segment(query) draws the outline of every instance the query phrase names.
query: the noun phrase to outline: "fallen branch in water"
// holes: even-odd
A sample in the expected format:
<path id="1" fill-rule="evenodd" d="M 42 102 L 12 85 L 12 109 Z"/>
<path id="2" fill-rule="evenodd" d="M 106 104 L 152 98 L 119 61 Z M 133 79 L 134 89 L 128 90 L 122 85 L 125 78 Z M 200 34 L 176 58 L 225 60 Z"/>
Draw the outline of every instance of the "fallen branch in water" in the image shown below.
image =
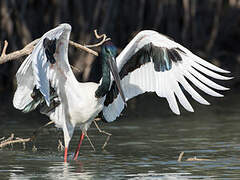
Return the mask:
<path id="1" fill-rule="evenodd" d="M 33 136 L 29 138 L 25 138 L 15 137 L 14 136 L 13 132 L 6 140 L 5 137 L 0 138 L 1 142 L 0 143 L 0 148 L 2 148 L 8 145 L 12 145 L 18 143 L 22 143 L 23 145 L 24 150 L 25 148 L 25 144 L 26 142 L 35 141 L 37 136 L 38 136 L 38 134 L 42 128 L 46 127 L 51 124 L 53 124 L 53 121 L 51 121 L 47 123 L 43 126 L 42 126 L 33 132 Z M 34 145 L 33 149 L 36 149 Z"/>
<path id="2" fill-rule="evenodd" d="M 207 159 L 203 159 L 197 158 L 196 156 L 192 158 L 189 158 L 185 161 L 214 161 L 216 160 Z"/>
<path id="3" fill-rule="evenodd" d="M 61 140 L 59 138 L 58 140 L 58 148 L 57 146 L 58 150 L 59 151 L 63 151 L 65 149 L 63 145 Z"/>
<path id="4" fill-rule="evenodd" d="M 2 148 L 8 145 L 12 145 L 16 143 L 23 143 L 23 147 L 25 148 L 25 143 L 30 141 L 33 139 L 29 138 L 25 138 L 27 139 L 16 137 L 15 139 L 13 132 L 10 137 L 5 140 L 1 141 L 0 144 L 0 148 Z"/>
<path id="5" fill-rule="evenodd" d="M 185 161 L 214 161 L 216 160 L 206 159 L 201 158 L 201 159 L 196 157 L 195 155 L 195 157 L 186 159 Z M 178 161 L 179 162 L 183 161 L 182 160 L 182 158 L 184 154 L 184 152 L 182 152 L 179 154 Z"/>
<path id="6" fill-rule="evenodd" d="M 182 158 L 184 154 L 184 152 L 182 152 L 179 154 L 178 161 L 179 162 L 181 162 Z"/>

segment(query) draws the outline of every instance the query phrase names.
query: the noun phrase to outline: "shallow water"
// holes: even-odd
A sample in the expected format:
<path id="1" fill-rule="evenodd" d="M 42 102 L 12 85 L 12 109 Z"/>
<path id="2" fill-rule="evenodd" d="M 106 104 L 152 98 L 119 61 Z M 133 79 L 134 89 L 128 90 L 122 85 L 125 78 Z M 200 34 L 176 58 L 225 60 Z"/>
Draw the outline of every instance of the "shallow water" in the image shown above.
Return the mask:
<path id="1" fill-rule="evenodd" d="M 58 139 L 62 137 L 62 132 L 52 126 L 44 129 L 39 136 L 35 144 L 38 149 L 35 153 L 32 150 L 32 143 L 27 143 L 25 151 L 20 144 L 5 148 L 0 150 L 0 179 L 135 179 L 161 179 L 165 180 L 180 179 L 239 179 L 240 175 L 240 105 L 239 103 L 240 95 L 227 94 L 225 98 L 215 99 L 208 97 L 206 98 L 213 104 L 210 106 L 197 105 L 197 103 L 191 102 L 196 112 L 191 114 L 182 109 L 182 116 L 176 116 L 171 113 L 165 101 L 157 99 L 155 96 L 142 96 L 138 98 L 135 103 L 136 108 L 134 109 L 134 102 L 128 107 L 128 111 L 123 113 L 124 114 L 119 120 L 112 123 L 99 123 L 99 126 L 106 131 L 113 134 L 104 152 L 101 148 L 105 140 L 106 136 L 99 133 L 93 124 L 89 130 L 88 134 L 94 144 L 97 151 L 94 153 L 86 138 L 84 141 L 80 151 L 80 155 L 77 161 L 73 161 L 72 159 L 80 134 L 79 130 L 75 131 L 74 136 L 70 144 L 70 148 L 68 158 L 68 163 L 63 163 L 63 153 L 57 150 Z M 44 122 L 48 119 L 35 113 L 26 115 L 7 107 L 2 106 L 0 111 L 1 123 L 1 128 L 0 137 L 8 136 L 12 133 L 20 137 L 30 137 L 35 129 L 41 126 L 40 121 Z M 200 158 L 209 159 L 212 161 L 201 161 L 187 162 L 185 159 L 195 157 Z M 183 150 L 185 153 L 181 162 L 177 161 L 179 155 Z"/>

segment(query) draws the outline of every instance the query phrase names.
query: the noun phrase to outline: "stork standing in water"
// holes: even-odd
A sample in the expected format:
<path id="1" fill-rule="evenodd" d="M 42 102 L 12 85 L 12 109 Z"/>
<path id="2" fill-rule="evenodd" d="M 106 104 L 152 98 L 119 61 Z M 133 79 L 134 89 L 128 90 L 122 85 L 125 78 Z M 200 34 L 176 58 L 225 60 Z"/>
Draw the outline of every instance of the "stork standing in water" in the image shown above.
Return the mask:
<path id="1" fill-rule="evenodd" d="M 181 89 L 179 84 L 197 101 L 202 104 L 209 105 L 209 103 L 194 90 L 186 79 L 187 79 L 204 92 L 215 97 L 220 97 L 224 96 L 213 90 L 226 90 L 229 89 L 217 84 L 202 74 L 216 79 L 227 80 L 231 78 L 220 75 L 219 73 L 230 73 L 211 64 L 190 52 L 190 51 L 167 37 L 152 30 L 144 30 L 137 34 L 118 56 L 116 47 L 110 42 L 105 42 L 101 48 L 102 72 L 102 78 L 99 84 L 90 82 L 84 83 L 78 82 L 71 69 L 68 59 L 68 46 L 71 27 L 69 24 L 62 24 L 44 34 L 31 53 L 23 63 L 16 74 L 18 87 L 15 93 L 13 101 L 14 107 L 24 112 L 28 112 L 38 107 L 41 113 L 48 115 L 50 119 L 54 121 L 56 126 L 63 129 L 65 148 L 64 161 L 67 162 L 67 155 L 69 144 L 76 126 L 80 127 L 82 134 L 73 159 L 77 159 L 81 143 L 89 127 L 96 116 L 101 112 L 107 122 L 112 122 L 118 117 L 126 105 L 126 101 L 140 94 L 147 92 L 155 92 L 160 97 L 166 98 L 171 110 L 176 114 L 180 114 L 176 98 L 185 109 L 191 112 L 194 111 Z"/>

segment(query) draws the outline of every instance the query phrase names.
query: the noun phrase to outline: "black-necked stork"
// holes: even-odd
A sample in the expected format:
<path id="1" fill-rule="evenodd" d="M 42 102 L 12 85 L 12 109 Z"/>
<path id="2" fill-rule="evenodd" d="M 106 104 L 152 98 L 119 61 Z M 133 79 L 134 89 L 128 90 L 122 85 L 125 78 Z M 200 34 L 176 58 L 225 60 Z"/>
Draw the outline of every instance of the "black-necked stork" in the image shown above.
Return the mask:
<path id="1" fill-rule="evenodd" d="M 200 89 L 210 95 L 217 97 L 223 96 L 211 89 L 224 90 L 229 89 L 217 84 L 202 74 L 204 74 L 213 78 L 223 80 L 227 80 L 231 77 L 226 77 L 216 73 L 230 73 L 211 64 L 190 52 L 190 51 L 167 37 L 152 30 L 144 30 L 137 34 L 118 56 L 116 47 L 110 42 L 104 43 L 101 48 L 102 72 L 102 78 L 99 84 L 90 82 L 82 83 L 78 82 L 71 69 L 68 59 L 68 45 L 71 28 L 70 24 L 62 24 L 43 35 L 35 47 L 33 51 L 26 59 L 20 67 L 16 74 L 18 87 L 15 93 L 13 101 L 14 107 L 24 112 L 28 112 L 38 107 L 41 113 L 48 115 L 50 119 L 54 121 L 57 127 L 63 128 L 65 148 L 64 161 L 67 162 L 67 155 L 68 147 L 74 131 L 75 126 L 80 127 L 82 134 L 74 158 L 77 158 L 84 135 L 95 118 L 101 111 L 106 121 L 111 122 L 117 118 L 125 107 L 126 101 L 140 94 L 147 92 L 156 92 L 158 96 L 166 98 L 172 111 L 176 114 L 180 114 L 176 99 L 176 96 L 182 106 L 187 110 L 193 112 L 193 109 L 182 91 L 179 84 L 197 101 L 202 104 L 208 105 L 209 103 L 194 90 L 186 79 L 187 79 Z"/>

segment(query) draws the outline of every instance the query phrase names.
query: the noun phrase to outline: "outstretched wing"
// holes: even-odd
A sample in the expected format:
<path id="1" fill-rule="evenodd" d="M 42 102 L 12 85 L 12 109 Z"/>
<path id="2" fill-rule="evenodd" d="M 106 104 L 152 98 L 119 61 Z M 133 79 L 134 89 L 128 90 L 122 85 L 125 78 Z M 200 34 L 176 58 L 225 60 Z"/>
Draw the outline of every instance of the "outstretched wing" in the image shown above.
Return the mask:
<path id="1" fill-rule="evenodd" d="M 50 116 L 51 119 L 55 121 L 56 125 L 60 127 L 62 126 L 62 122 L 66 115 L 63 109 L 61 102 L 66 97 L 64 87 L 67 76 L 72 73 L 68 60 L 68 45 L 71 28 L 70 24 L 62 24 L 57 27 L 51 30 L 44 34 L 34 48 L 33 52 L 29 55 L 20 67 L 16 74 L 18 86 L 14 96 L 13 103 L 14 107 L 25 112 L 29 112 L 39 106 L 41 112 Z"/>
<path id="2" fill-rule="evenodd" d="M 187 110 L 193 112 L 194 110 L 182 91 L 181 86 L 197 101 L 202 104 L 208 105 L 209 103 L 196 91 L 192 87 L 188 82 L 189 81 L 204 92 L 212 96 L 219 97 L 224 96 L 216 92 L 212 89 L 221 90 L 226 90 L 229 89 L 217 84 L 204 75 L 204 74 L 215 79 L 226 80 L 231 79 L 231 78 L 223 76 L 215 72 L 224 73 L 229 73 L 229 71 L 224 70 L 213 65 L 190 52 L 189 50 L 165 36 L 157 32 L 149 30 L 139 32 L 130 43 L 126 47 L 117 58 L 117 62 L 123 90 L 127 100 L 128 100 L 140 94 L 147 92 L 155 92 L 160 97 L 166 98 L 171 109 L 176 114 L 180 114 L 179 108 L 177 102 L 176 97 L 182 106 Z M 113 82 L 110 90 L 105 99 L 103 111 L 104 118 L 109 122 L 114 121 L 120 114 L 124 108 L 124 104 L 116 86 L 115 82 Z"/>

